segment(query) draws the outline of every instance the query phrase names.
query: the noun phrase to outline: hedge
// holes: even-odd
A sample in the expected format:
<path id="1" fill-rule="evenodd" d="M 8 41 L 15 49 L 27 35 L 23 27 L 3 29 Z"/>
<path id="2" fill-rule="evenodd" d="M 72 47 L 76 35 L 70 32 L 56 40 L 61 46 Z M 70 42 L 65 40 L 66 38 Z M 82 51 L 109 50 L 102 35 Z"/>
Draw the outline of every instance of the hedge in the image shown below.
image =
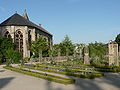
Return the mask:
<path id="1" fill-rule="evenodd" d="M 50 70 L 41 68 L 37 68 L 28 66 L 23 66 L 23 67 L 31 69 L 39 70 L 43 71 L 52 72 L 65 75 L 74 76 L 74 77 L 87 78 L 92 79 L 96 77 L 101 77 L 105 75 L 103 73 L 91 72 L 93 73 L 83 72 L 87 74 L 83 74 L 83 75 L 69 72 L 62 71 Z"/>
<path id="2" fill-rule="evenodd" d="M 44 73 L 40 73 L 36 72 L 23 69 L 16 68 L 12 67 L 7 67 L 7 66 L 3 68 L 8 69 L 12 71 L 18 72 L 24 74 L 26 74 L 32 76 L 38 77 L 46 80 L 55 82 L 65 84 L 71 84 L 75 83 L 75 79 L 67 77 L 62 77 L 54 75 Z"/>

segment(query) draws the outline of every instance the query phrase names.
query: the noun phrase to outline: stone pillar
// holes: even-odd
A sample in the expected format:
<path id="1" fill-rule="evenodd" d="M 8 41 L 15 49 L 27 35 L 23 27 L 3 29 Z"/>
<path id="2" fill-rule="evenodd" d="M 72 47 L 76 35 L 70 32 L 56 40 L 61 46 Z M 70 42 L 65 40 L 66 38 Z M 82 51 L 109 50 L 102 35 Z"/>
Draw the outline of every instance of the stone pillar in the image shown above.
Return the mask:
<path id="1" fill-rule="evenodd" d="M 89 57 L 89 50 L 88 46 L 85 46 L 84 49 L 84 64 L 90 64 Z"/>
<path id="2" fill-rule="evenodd" d="M 74 48 L 74 54 L 73 55 L 75 59 L 76 57 L 76 48 Z"/>
<path id="3" fill-rule="evenodd" d="M 76 57 L 82 59 L 83 59 L 83 50 L 85 46 L 83 45 L 85 44 L 77 44 L 75 48 Z"/>
<path id="4" fill-rule="evenodd" d="M 53 47 L 53 42 L 51 37 L 49 41 L 50 44 L 50 48 L 52 51 Z"/>
<path id="5" fill-rule="evenodd" d="M 34 35 L 36 35 L 35 31 L 35 27 L 32 31 L 31 29 L 31 40 L 34 41 L 36 40 L 36 36 Z"/>
<path id="6" fill-rule="evenodd" d="M 119 57 L 118 48 L 118 44 L 114 41 L 110 40 L 108 44 L 109 52 L 109 65 L 115 66 L 119 66 L 118 55 Z"/>
<path id="7" fill-rule="evenodd" d="M 28 27 L 26 25 L 25 28 L 23 32 L 23 58 L 27 57 L 31 57 L 29 56 L 30 54 L 29 55 L 30 52 L 28 50 Z"/>
<path id="8" fill-rule="evenodd" d="M 14 40 L 15 34 L 15 26 L 11 26 L 11 30 L 10 35 L 11 33 L 11 37 L 13 40 L 13 42 L 15 42 L 15 38 Z"/>
<path id="9" fill-rule="evenodd" d="M 79 54 L 80 59 L 83 59 L 83 49 L 82 45 L 79 49 L 79 53 L 80 55 Z"/>

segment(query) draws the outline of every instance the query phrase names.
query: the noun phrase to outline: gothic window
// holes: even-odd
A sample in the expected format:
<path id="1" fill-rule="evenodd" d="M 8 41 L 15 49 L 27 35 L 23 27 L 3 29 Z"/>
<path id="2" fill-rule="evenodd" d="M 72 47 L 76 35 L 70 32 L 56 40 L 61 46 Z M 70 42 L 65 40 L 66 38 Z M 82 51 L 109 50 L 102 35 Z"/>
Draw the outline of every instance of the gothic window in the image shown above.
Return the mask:
<path id="1" fill-rule="evenodd" d="M 38 39 L 37 36 L 37 32 L 35 32 L 35 39 L 37 40 Z"/>
<path id="2" fill-rule="evenodd" d="M 17 32 L 16 30 L 15 37 L 16 49 L 20 51 L 23 51 L 23 36 L 22 32 L 18 30 Z"/>
<path id="3" fill-rule="evenodd" d="M 31 31 L 29 29 L 28 34 L 28 40 L 30 46 L 31 43 Z"/>
<path id="4" fill-rule="evenodd" d="M 7 31 L 6 31 L 4 36 L 8 38 L 11 38 L 11 36 L 9 32 Z"/>

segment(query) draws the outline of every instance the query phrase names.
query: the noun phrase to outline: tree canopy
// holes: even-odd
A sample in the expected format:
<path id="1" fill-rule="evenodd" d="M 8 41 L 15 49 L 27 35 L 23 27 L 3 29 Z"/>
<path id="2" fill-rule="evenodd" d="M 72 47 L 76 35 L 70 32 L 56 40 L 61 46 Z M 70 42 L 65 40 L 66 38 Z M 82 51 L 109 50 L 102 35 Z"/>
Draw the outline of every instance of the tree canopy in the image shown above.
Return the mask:
<path id="1" fill-rule="evenodd" d="M 120 47 L 120 34 L 118 34 L 116 38 L 115 39 L 115 40 L 118 44 Z"/>
<path id="2" fill-rule="evenodd" d="M 4 60 L 12 60 L 14 62 L 20 62 L 18 61 L 22 58 L 19 57 L 21 57 L 19 52 L 15 50 L 15 45 L 12 40 L 12 38 L 0 37 L 0 62 L 2 63 L 6 61 Z"/>
<path id="3" fill-rule="evenodd" d="M 103 60 L 107 59 L 105 57 L 106 53 L 107 55 L 108 50 L 107 45 L 102 43 L 94 42 L 96 43 L 90 43 L 89 46 L 89 51 L 92 62 L 96 63 L 94 62 L 96 62 L 100 64 L 102 62 L 108 62 Z"/>
<path id="4" fill-rule="evenodd" d="M 36 54 L 34 55 L 38 57 L 40 52 L 41 50 L 43 54 L 43 56 L 48 54 L 48 51 L 49 47 L 48 42 L 47 42 L 45 37 L 44 36 L 40 36 L 36 41 L 33 41 L 30 48 L 33 53 L 34 54 Z"/>
<path id="5" fill-rule="evenodd" d="M 73 55 L 74 51 L 74 46 L 72 42 L 68 36 L 67 34 L 64 38 L 64 40 L 60 43 L 60 47 L 59 45 L 61 51 L 61 55 L 64 56 Z"/>

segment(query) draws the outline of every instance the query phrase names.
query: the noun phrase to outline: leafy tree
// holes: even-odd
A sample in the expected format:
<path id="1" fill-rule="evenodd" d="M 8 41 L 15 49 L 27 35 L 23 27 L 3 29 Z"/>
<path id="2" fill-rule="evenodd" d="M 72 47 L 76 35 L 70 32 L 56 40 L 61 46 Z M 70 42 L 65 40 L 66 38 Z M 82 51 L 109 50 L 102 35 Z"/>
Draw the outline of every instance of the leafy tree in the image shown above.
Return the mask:
<path id="1" fill-rule="evenodd" d="M 53 51 L 52 49 L 53 53 L 52 55 L 53 57 L 58 56 L 58 53 L 60 53 L 60 45 L 58 44 L 54 44 L 53 47 Z"/>
<path id="2" fill-rule="evenodd" d="M 14 63 L 20 62 L 18 61 L 20 60 L 22 55 L 17 51 L 15 49 L 15 45 L 12 40 L 12 38 L 0 37 L 0 62 L 2 63 L 6 61 L 7 61 L 7 65 L 11 65 L 9 64 Z"/>
<path id="3" fill-rule="evenodd" d="M 30 48 L 33 53 L 34 54 L 36 54 L 34 55 L 38 57 L 39 55 L 39 58 L 43 58 L 41 57 L 44 56 L 49 53 L 48 52 L 49 47 L 48 43 L 45 38 L 44 36 L 40 36 L 38 39 L 31 44 L 31 48 Z"/>
<path id="4" fill-rule="evenodd" d="M 21 56 L 20 52 L 17 51 L 12 49 L 8 49 L 7 51 L 6 49 L 5 55 L 7 59 L 7 63 L 8 67 L 11 63 L 18 63 L 20 61 L 22 54 Z"/>
<path id="5" fill-rule="evenodd" d="M 64 39 L 60 44 L 61 55 L 64 56 L 73 55 L 74 51 L 74 46 L 72 42 L 67 35 L 64 37 Z"/>
<path id="6" fill-rule="evenodd" d="M 0 58 L 2 63 L 4 61 L 6 57 L 6 53 L 5 52 L 9 49 L 15 49 L 15 44 L 13 43 L 11 38 L 0 37 Z"/>
<path id="7" fill-rule="evenodd" d="M 3 62 L 2 57 L 3 59 L 3 55 L 0 51 L 0 64 L 4 63 Z"/>
<path id="8" fill-rule="evenodd" d="M 120 46 L 120 34 L 118 34 L 116 38 L 115 37 L 115 41 L 119 44 L 117 45 Z M 119 50 L 119 49 L 118 48 L 118 50 Z"/>
<path id="9" fill-rule="evenodd" d="M 105 56 L 108 51 L 108 49 L 106 45 L 106 44 L 96 42 L 94 43 L 90 43 L 89 46 L 89 50 L 90 56 L 92 59 L 91 58 L 92 61 L 90 62 L 98 62 L 96 63 L 108 62 L 103 60 L 105 60 Z M 93 61 L 96 60 L 98 61 Z"/>

